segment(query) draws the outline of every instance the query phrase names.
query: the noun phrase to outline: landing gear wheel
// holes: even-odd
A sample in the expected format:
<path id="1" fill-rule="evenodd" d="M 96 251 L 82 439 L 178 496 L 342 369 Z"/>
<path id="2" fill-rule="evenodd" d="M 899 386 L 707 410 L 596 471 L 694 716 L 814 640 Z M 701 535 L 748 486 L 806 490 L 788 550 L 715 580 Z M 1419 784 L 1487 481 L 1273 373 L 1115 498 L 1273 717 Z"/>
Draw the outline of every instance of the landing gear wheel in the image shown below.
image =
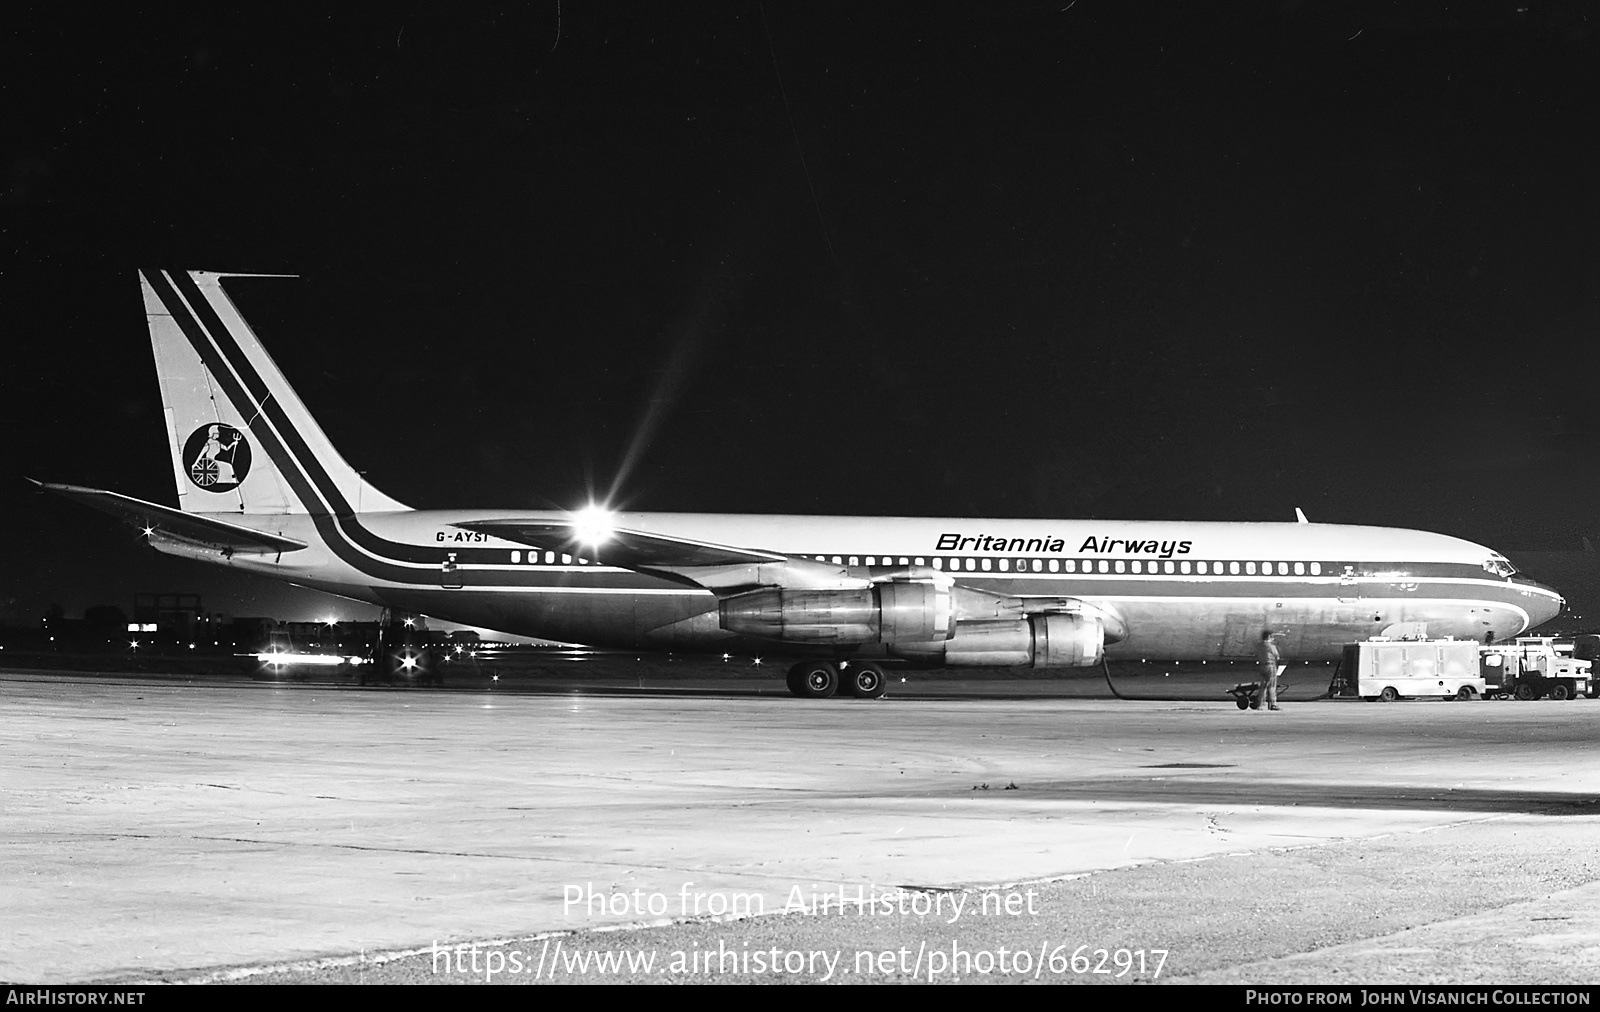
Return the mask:
<path id="1" fill-rule="evenodd" d="M 840 687 L 840 678 L 838 668 L 830 661 L 821 660 L 797 663 L 790 668 L 786 677 L 786 685 L 792 695 L 801 698 L 827 698 L 833 696 Z"/>
<path id="2" fill-rule="evenodd" d="M 842 674 L 840 688 L 846 694 L 853 697 L 865 699 L 876 699 L 882 697 L 886 690 L 887 680 L 881 667 L 874 663 L 866 662 L 851 662 Z"/>
<path id="3" fill-rule="evenodd" d="M 1571 695 L 1569 688 L 1565 684 L 1557 683 L 1550 688 L 1549 692 L 1549 696 L 1552 700 L 1561 701 L 1569 699 Z"/>
<path id="4" fill-rule="evenodd" d="M 1515 699 L 1521 701 L 1529 701 L 1534 699 L 1536 694 L 1532 686 L 1527 684 L 1520 684 L 1515 689 L 1513 694 Z"/>
<path id="5" fill-rule="evenodd" d="M 1378 697 L 1380 701 L 1387 702 L 1391 702 L 1395 701 L 1400 697 L 1398 692 L 1393 686 L 1386 686 L 1381 691 Z"/>
<path id="6" fill-rule="evenodd" d="M 1473 697 L 1472 689 L 1468 686 L 1460 686 L 1455 694 L 1454 698 L 1459 701 L 1470 701 Z"/>
<path id="7" fill-rule="evenodd" d="M 830 661 L 811 661 L 797 667 L 799 690 L 796 694 L 803 698 L 819 699 L 832 697 L 838 690 L 840 681 L 838 668 Z"/>
<path id="8" fill-rule="evenodd" d="M 1236 705 L 1239 710 L 1247 710 L 1251 704 L 1243 697 L 1240 697 L 1236 699 Z"/>

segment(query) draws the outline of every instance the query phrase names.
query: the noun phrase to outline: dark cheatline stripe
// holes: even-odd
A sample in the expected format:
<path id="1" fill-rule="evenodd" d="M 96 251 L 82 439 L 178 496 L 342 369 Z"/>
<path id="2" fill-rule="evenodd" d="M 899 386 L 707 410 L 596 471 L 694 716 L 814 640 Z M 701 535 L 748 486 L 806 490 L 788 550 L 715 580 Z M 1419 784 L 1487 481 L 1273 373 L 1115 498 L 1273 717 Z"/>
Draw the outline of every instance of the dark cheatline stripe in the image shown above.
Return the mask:
<path id="1" fill-rule="evenodd" d="M 280 411 L 267 411 L 278 406 L 270 388 L 255 370 L 230 332 L 188 272 L 171 272 L 177 289 L 186 297 L 197 315 L 199 322 L 248 391 L 252 408 L 267 414 L 282 434 L 286 446 L 302 466 L 306 475 L 319 490 L 335 514 L 348 514 L 353 512 L 334 483 L 296 430 L 287 424 Z"/>
<path id="2" fill-rule="evenodd" d="M 167 281 L 158 272 L 142 271 L 143 275 L 187 338 L 207 369 L 224 388 L 226 394 L 242 410 L 255 406 L 234 380 L 225 364 Z M 311 488 L 292 467 L 286 467 L 287 453 L 274 432 L 267 426 L 256 427 L 254 418 L 245 425 L 263 446 L 314 517 L 326 512 Z"/>
<path id="3" fill-rule="evenodd" d="M 262 410 L 264 399 L 269 409 L 277 409 L 277 401 L 231 339 L 217 343 L 233 353 L 240 375 L 264 393 L 257 399 L 244 387 L 165 278 L 152 271 L 141 271 L 224 392 L 241 411 L 252 410 L 263 424 L 247 426 L 308 509 L 318 532 L 337 556 L 367 576 L 436 590 L 441 584 L 442 570 L 414 570 L 374 559 L 350 546 L 336 517 L 325 509 L 310 480 L 298 467 L 302 460 L 315 459 L 282 410 Z M 517 571 L 457 571 L 464 586 L 576 586 L 579 574 L 542 572 L 531 568 Z M 449 551 L 457 551 L 458 562 L 477 561 L 464 558 L 460 550 L 407 545 L 379 539 L 362 529 L 380 553 L 386 546 L 404 550 L 409 559 L 432 566 L 441 566 Z M 636 589 L 638 574 L 597 572 L 583 575 L 582 586 L 613 585 L 613 589 Z M 187 295 L 200 306 L 210 307 L 187 274 L 176 274 L 186 282 Z M 274 425 L 301 447 L 304 456 L 299 460 L 279 438 Z M 319 466 L 316 470 L 339 503 L 345 502 Z M 228 334 L 213 310 L 209 315 L 216 334 Z M 486 555 L 493 550 L 475 550 Z"/>
<path id="4" fill-rule="evenodd" d="M 278 469 L 307 508 L 320 535 L 341 559 L 367 575 L 396 582 L 435 586 L 440 582 L 437 574 L 423 573 L 373 560 L 348 544 L 342 533 L 287 449 L 267 424 L 257 425 L 253 420 L 246 425 L 265 448 Z M 252 410 L 261 418 L 260 404 L 254 401 L 231 373 L 174 290 L 158 272 L 143 271 L 144 276 L 226 394 L 241 411 Z M 442 561 L 443 555 L 438 553 L 435 561 Z"/>
<path id="5" fill-rule="evenodd" d="M 332 509 L 335 521 L 348 540 L 372 553 L 392 560 L 434 565 L 441 563 L 444 557 L 434 549 L 381 539 L 361 525 L 343 494 L 311 450 L 266 382 L 253 367 L 234 337 L 190 276 L 184 272 L 174 272 L 179 289 L 190 299 L 200 317 L 201 322 L 225 360 L 231 364 L 254 398 L 254 407 L 265 414 L 282 435 L 287 449 Z"/>

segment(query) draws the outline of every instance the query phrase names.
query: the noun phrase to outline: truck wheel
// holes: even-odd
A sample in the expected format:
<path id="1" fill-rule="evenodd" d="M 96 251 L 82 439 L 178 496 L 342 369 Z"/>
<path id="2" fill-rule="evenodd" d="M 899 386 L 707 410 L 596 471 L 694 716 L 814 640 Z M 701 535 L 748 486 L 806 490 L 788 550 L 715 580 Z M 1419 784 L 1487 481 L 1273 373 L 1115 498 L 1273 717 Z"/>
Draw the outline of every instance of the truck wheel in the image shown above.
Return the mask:
<path id="1" fill-rule="evenodd" d="M 1248 702 L 1245 698 L 1239 697 L 1241 698 L 1236 698 L 1236 705 L 1239 710 L 1247 710 L 1250 704 Z"/>
<path id="2" fill-rule="evenodd" d="M 1533 700 L 1536 694 L 1532 686 L 1527 684 L 1520 684 L 1515 689 L 1513 694 L 1515 699 L 1521 701 L 1526 701 Z"/>
<path id="3" fill-rule="evenodd" d="M 1398 692 L 1393 686 L 1386 686 L 1381 691 L 1378 697 L 1380 701 L 1387 702 L 1391 702 L 1395 701 L 1400 697 Z"/>
<path id="4" fill-rule="evenodd" d="M 1460 686 L 1455 694 L 1454 698 L 1459 701 L 1470 701 L 1473 697 L 1473 692 L 1470 686 Z"/>
<path id="5" fill-rule="evenodd" d="M 1562 701 L 1571 698 L 1571 691 L 1564 683 L 1557 683 L 1549 689 L 1549 695 L 1552 700 Z"/>

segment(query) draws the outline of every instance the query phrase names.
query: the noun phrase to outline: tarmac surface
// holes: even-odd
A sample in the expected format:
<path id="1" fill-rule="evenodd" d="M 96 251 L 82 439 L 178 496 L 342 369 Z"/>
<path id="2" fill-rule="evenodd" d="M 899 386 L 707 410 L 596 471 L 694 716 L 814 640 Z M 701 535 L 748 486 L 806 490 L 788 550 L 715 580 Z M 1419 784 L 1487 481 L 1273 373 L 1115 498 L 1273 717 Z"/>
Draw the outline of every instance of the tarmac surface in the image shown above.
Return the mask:
<path id="1" fill-rule="evenodd" d="M 1600 702 L 1313 702 L 1314 679 L 1289 692 L 1281 712 L 1239 711 L 1223 694 L 1233 672 L 1188 677 L 1198 701 L 1113 700 L 1104 680 L 905 682 L 880 701 L 789 699 L 777 677 L 624 684 L 628 679 L 427 691 L 159 676 L 0 672 L 0 906 L 7 929 L 0 979 L 44 983 L 158 980 L 492 982 L 1031 980 L 1096 982 L 1593 983 L 1600 980 Z M 1123 695 L 1155 681 L 1124 679 Z"/>

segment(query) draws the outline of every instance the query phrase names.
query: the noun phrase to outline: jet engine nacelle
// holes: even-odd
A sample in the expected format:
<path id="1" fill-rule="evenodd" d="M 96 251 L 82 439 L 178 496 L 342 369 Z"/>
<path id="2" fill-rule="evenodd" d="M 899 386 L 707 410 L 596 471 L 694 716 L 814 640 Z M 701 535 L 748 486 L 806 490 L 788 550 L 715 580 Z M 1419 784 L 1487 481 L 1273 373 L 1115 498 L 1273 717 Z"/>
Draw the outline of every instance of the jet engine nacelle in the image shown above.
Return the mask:
<path id="1" fill-rule="evenodd" d="M 954 637 L 943 643 L 901 646 L 896 652 L 910 659 L 942 662 L 948 666 L 986 666 L 999 667 L 1030 666 L 1036 668 L 1083 667 L 1098 664 L 1104 655 L 1105 629 L 1099 618 L 1078 614 L 1047 613 L 1016 620 L 957 622 Z"/>
<path id="2" fill-rule="evenodd" d="M 782 642 L 815 644 L 906 643 L 930 643 L 948 639 L 955 627 L 949 589 L 927 582 L 887 582 L 852 590 L 799 590 L 776 587 L 750 591 L 723 599 L 720 604 L 720 625 L 727 630 L 754 637 Z"/>

